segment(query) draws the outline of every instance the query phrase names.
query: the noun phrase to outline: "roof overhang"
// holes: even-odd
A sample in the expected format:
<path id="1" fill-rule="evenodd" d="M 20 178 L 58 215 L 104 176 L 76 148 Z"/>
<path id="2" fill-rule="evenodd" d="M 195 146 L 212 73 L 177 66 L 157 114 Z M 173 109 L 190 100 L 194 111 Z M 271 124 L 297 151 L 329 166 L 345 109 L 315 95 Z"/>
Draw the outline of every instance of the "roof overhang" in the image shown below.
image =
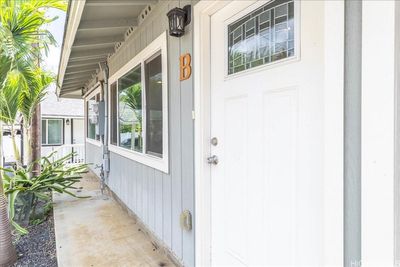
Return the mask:
<path id="1" fill-rule="evenodd" d="M 115 48 L 117 43 L 124 41 L 126 32 L 130 29 L 134 29 L 138 24 L 138 19 L 141 11 L 149 5 L 157 3 L 157 0 L 86 0 L 74 1 L 70 0 L 66 18 L 66 22 L 58 74 L 58 83 L 57 94 L 59 97 L 72 98 L 81 98 L 88 86 L 100 70 L 102 65 L 106 62 L 109 55 L 115 52 Z"/>

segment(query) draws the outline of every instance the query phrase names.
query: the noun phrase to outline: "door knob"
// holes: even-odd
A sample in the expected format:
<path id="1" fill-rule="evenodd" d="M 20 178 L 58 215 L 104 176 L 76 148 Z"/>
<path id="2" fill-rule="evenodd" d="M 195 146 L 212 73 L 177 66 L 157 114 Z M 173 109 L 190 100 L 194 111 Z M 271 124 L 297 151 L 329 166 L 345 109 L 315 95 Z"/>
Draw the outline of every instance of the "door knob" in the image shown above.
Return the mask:
<path id="1" fill-rule="evenodd" d="M 216 155 L 212 155 L 214 156 L 211 156 L 207 158 L 207 162 L 210 164 L 217 165 L 219 161 L 217 156 Z"/>

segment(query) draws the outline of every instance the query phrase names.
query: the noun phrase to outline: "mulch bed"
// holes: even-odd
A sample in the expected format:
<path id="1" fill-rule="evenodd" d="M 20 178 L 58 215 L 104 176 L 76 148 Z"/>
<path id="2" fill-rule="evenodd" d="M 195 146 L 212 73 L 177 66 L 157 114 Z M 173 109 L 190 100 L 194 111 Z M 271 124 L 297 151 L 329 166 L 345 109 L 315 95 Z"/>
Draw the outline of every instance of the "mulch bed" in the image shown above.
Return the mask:
<path id="1" fill-rule="evenodd" d="M 28 228 L 29 234 L 24 236 L 15 238 L 15 243 L 18 256 L 18 260 L 14 267 L 25 267 L 29 266 L 42 267 L 57 267 L 57 263 L 56 246 L 54 228 L 54 221 L 52 211 L 45 222 L 38 225 L 30 226 Z"/>

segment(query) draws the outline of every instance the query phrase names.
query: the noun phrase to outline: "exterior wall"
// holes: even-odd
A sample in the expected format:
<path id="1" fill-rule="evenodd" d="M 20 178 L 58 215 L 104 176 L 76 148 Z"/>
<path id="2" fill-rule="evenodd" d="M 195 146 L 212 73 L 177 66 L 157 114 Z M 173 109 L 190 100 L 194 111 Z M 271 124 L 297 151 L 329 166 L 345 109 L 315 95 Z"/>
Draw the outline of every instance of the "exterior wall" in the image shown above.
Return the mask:
<path id="1" fill-rule="evenodd" d="M 363 38 L 375 35 L 374 42 L 363 42 L 363 59 L 367 67 L 363 70 L 363 109 L 362 180 L 362 262 L 368 266 L 386 266 L 393 265 L 394 253 L 398 251 L 393 247 L 397 243 L 393 239 L 394 217 L 398 212 L 394 215 L 393 190 L 394 106 L 387 103 L 393 103 L 394 93 L 393 88 L 394 30 L 394 4 L 389 2 L 380 6 L 375 2 L 363 3 Z M 133 161 L 114 153 L 110 153 L 110 171 L 108 185 L 120 198 L 173 252 L 185 265 L 194 266 L 194 231 L 186 232 L 181 229 L 179 223 L 179 214 L 187 208 L 194 214 L 193 135 L 193 122 L 192 118 L 193 102 L 193 93 L 192 78 L 184 82 L 179 81 L 178 59 L 180 54 L 192 51 L 192 31 L 193 23 L 186 28 L 186 34 L 181 38 L 168 37 L 169 75 L 169 115 L 170 173 L 166 174 Z M 173 7 L 185 5 L 191 1 L 161 1 L 136 31 L 109 60 L 110 75 L 113 74 L 167 28 L 167 19 L 165 15 Z M 102 164 L 101 148 L 86 142 L 86 159 L 88 163 Z M 381 11 L 380 16 L 386 18 L 385 27 L 375 23 L 377 8 Z M 370 57 L 382 43 L 382 39 L 386 40 L 385 53 Z M 385 83 L 375 77 L 386 77 Z M 379 176 L 383 179 L 373 179 Z M 385 108 L 376 109 L 377 106 Z M 375 37 L 382 35 L 380 39 Z M 376 142 L 379 138 L 382 142 Z"/>
<path id="2" fill-rule="evenodd" d="M 14 153 L 11 136 L 9 135 L 4 135 L 3 133 L 3 145 L 2 143 L 3 148 L 3 152 L 4 162 L 7 163 L 11 162 L 15 162 L 15 158 Z M 22 136 L 18 134 L 17 136 L 16 134 L 16 142 L 19 150 L 20 152 L 21 137 Z"/>
<path id="3" fill-rule="evenodd" d="M 179 55 L 192 52 L 192 22 L 186 29 L 185 35 L 180 38 L 168 37 L 168 75 L 169 115 L 169 156 L 170 172 L 166 174 L 152 168 L 125 158 L 115 153 L 110 152 L 110 171 L 108 181 L 108 185 L 118 196 L 148 227 L 186 266 L 194 266 L 194 231 L 183 231 L 180 226 L 180 215 L 182 211 L 189 210 L 194 215 L 194 185 L 193 122 L 192 118 L 193 102 L 193 87 L 192 78 L 182 82 L 179 81 Z M 109 60 L 110 76 L 112 75 L 168 28 L 167 12 L 174 7 L 182 7 L 188 4 L 194 4 L 190 1 L 160 1 L 144 21 Z M 102 164 L 101 148 L 86 142 L 86 159 L 88 163 Z M 98 174 L 98 169 L 93 170 Z"/>
<path id="4" fill-rule="evenodd" d="M 95 168 L 96 166 L 102 164 L 102 148 L 96 145 L 86 142 L 85 147 L 86 152 L 85 155 L 85 160 L 88 165 L 89 163 L 89 168 L 98 176 L 100 176 L 100 170 L 97 168 Z"/>
<path id="5" fill-rule="evenodd" d="M 52 118 L 63 119 L 63 145 L 68 145 L 72 144 L 71 133 L 71 122 L 73 119 L 74 123 L 74 135 L 78 136 L 77 140 L 80 142 L 75 142 L 75 144 L 83 144 L 82 138 L 84 130 L 83 127 L 83 118 L 76 118 L 56 116 L 50 117 L 52 116 L 42 116 L 42 120 L 44 118 Z M 46 156 L 53 152 L 54 151 L 60 149 L 61 145 L 42 145 L 41 150 L 41 154 L 42 156 Z M 68 119 L 70 120 L 70 124 L 68 126 L 66 123 L 67 118 Z M 75 136 L 74 139 L 76 139 Z"/>
<path id="6" fill-rule="evenodd" d="M 169 85 L 168 89 L 169 99 L 169 155 L 170 173 L 166 174 L 144 165 L 132 161 L 114 153 L 110 154 L 110 165 L 109 186 L 125 203 L 148 227 L 151 231 L 171 249 L 175 256 L 188 266 L 194 265 L 194 231 L 183 231 L 180 226 L 180 215 L 182 211 L 189 210 L 194 215 L 194 185 L 193 122 L 192 118 L 193 102 L 193 92 L 192 79 L 181 82 L 179 80 L 179 55 L 192 52 L 192 22 L 185 30 L 185 35 L 180 38 L 168 37 L 168 57 Z M 128 38 L 118 51 L 109 59 L 110 76 L 118 70 L 168 28 L 167 12 L 174 7 L 183 7 L 192 1 L 161 1 L 158 4 L 134 33 Z"/>

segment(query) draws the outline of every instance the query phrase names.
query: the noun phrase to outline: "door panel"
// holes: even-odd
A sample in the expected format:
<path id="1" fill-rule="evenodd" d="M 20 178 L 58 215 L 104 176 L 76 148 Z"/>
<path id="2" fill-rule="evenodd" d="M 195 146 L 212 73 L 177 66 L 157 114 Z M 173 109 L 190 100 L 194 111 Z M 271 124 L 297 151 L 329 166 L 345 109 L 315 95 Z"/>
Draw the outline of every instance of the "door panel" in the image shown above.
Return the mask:
<path id="1" fill-rule="evenodd" d="M 211 136 L 218 139 L 218 145 L 211 145 L 211 153 L 219 158 L 218 164 L 211 166 L 212 192 L 212 263 L 216 266 L 247 266 L 312 265 L 317 266 L 321 264 L 322 238 L 322 168 L 323 142 L 322 138 L 323 90 L 323 1 L 300 1 L 295 3 L 295 23 L 286 25 L 297 29 L 295 56 L 228 75 L 228 26 L 267 3 L 259 1 L 234 1 L 211 16 Z M 258 53 L 257 46 L 248 42 L 242 43 L 251 45 L 251 49 L 239 48 L 254 54 Z"/>

